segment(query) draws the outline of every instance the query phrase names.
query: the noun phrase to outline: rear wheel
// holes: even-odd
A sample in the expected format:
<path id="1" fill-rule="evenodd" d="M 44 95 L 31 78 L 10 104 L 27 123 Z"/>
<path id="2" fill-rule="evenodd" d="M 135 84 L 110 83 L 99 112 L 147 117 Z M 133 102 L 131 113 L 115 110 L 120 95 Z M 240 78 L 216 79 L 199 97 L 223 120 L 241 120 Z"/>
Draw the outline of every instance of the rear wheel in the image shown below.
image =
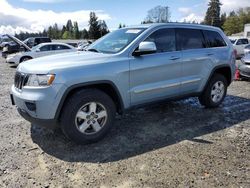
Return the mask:
<path id="1" fill-rule="evenodd" d="M 223 101 L 226 95 L 227 91 L 227 86 L 228 86 L 226 78 L 223 75 L 219 74 L 215 74 L 211 79 L 208 84 L 201 96 L 199 98 L 200 103 L 206 107 L 210 108 L 214 108 L 219 106 Z"/>
<path id="2" fill-rule="evenodd" d="M 110 97 L 105 93 L 99 90 L 95 89 L 85 89 L 87 90 L 82 90 L 76 93 L 67 101 L 65 107 L 64 105 L 63 111 L 61 117 L 61 122 L 60 122 L 62 130 L 67 137 L 71 140 L 79 144 L 82 144 L 96 142 L 103 138 L 107 133 L 110 129 L 114 120 L 116 110 L 114 103 Z"/>

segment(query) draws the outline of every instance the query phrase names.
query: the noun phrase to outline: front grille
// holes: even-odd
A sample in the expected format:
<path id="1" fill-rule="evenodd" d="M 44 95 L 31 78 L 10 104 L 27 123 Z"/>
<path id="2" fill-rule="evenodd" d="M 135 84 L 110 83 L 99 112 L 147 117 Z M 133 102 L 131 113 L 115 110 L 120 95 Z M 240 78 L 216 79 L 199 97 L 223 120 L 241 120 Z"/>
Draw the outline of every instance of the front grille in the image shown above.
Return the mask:
<path id="1" fill-rule="evenodd" d="M 15 87 L 20 90 L 22 89 L 25 84 L 26 86 L 26 84 L 28 80 L 28 74 L 20 73 L 21 72 L 16 72 L 14 82 Z"/>

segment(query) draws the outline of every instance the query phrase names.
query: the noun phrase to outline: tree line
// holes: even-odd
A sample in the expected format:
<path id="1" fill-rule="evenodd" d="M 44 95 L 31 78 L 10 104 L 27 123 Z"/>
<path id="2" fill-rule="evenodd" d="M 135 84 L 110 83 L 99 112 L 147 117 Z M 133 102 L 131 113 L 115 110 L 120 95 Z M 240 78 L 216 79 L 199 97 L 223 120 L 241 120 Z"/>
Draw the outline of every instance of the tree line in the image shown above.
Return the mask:
<path id="1" fill-rule="evenodd" d="M 87 29 L 80 30 L 77 21 L 73 22 L 70 20 L 60 29 L 56 23 L 52 26 L 42 32 L 38 33 L 21 33 L 16 35 L 19 39 L 23 40 L 29 37 L 40 36 L 47 36 L 53 39 L 97 39 L 103 36 L 109 32 L 109 30 L 104 20 L 99 20 L 95 13 L 96 12 L 90 12 L 89 25 L 88 31 Z M 250 7 L 242 8 L 236 11 L 232 11 L 228 14 L 224 13 L 221 14 L 221 4 L 220 0 L 210 0 L 208 4 L 208 8 L 204 20 L 200 24 L 210 25 L 212 26 L 219 27 L 228 35 L 233 35 L 231 34 L 242 32 L 245 24 L 250 23 Z M 169 6 L 156 6 L 148 11 L 146 18 L 141 22 L 142 24 L 153 23 L 165 23 L 170 22 L 171 13 Z M 126 26 L 125 24 L 119 24 L 118 28 L 122 28 Z M 198 23 L 194 21 L 189 23 Z"/>
<path id="2" fill-rule="evenodd" d="M 226 35 L 230 35 L 241 32 L 244 30 L 244 25 L 248 23 L 250 23 L 250 7 L 241 8 L 236 11 L 232 11 L 228 14 L 224 13 L 221 14 L 221 8 L 222 4 L 221 4 L 220 0 L 210 0 L 204 21 L 202 24 L 210 25 L 212 26 L 219 27 L 224 31 Z"/>
<path id="3" fill-rule="evenodd" d="M 42 32 L 36 33 L 21 32 L 20 34 L 15 34 L 15 36 L 21 40 L 25 40 L 26 38 L 31 37 L 42 36 L 49 37 L 52 39 L 97 39 L 103 36 L 109 32 L 108 26 L 104 20 L 99 20 L 95 13 L 96 12 L 90 12 L 89 25 L 89 26 L 88 30 L 84 28 L 83 30 L 80 30 L 77 21 L 71 22 L 73 21 L 69 19 L 66 24 L 67 25 L 63 25 L 61 29 L 59 28 L 57 23 L 56 23 L 52 26 L 50 26 Z"/>

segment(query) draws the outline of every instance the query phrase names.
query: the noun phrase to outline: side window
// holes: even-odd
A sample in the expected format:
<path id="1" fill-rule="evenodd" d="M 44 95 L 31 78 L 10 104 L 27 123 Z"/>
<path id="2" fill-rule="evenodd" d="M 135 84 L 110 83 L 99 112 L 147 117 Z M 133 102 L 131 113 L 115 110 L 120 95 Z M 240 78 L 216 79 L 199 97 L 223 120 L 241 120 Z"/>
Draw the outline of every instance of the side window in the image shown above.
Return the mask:
<path id="1" fill-rule="evenodd" d="M 237 45 L 242 45 L 243 44 L 242 39 L 239 39 L 236 44 Z"/>
<path id="2" fill-rule="evenodd" d="M 67 46 L 63 45 L 59 45 L 61 50 L 66 50 L 71 49 Z"/>
<path id="3" fill-rule="evenodd" d="M 197 49 L 205 48 L 206 47 L 204 38 L 201 31 L 197 29 L 177 29 L 177 42 L 178 48 L 182 50 Z"/>
<path id="4" fill-rule="evenodd" d="M 249 43 L 248 39 L 239 39 L 236 44 L 237 45 L 241 45 L 248 44 Z"/>
<path id="5" fill-rule="evenodd" d="M 53 45 L 53 50 L 64 50 L 71 49 L 67 46 L 61 45 Z"/>
<path id="6" fill-rule="evenodd" d="M 50 51 L 51 49 L 50 50 L 50 45 L 44 45 L 46 46 L 42 46 L 40 49 L 40 51 Z"/>
<path id="7" fill-rule="evenodd" d="M 242 39 L 242 43 L 244 44 L 248 44 L 249 43 L 248 39 Z"/>
<path id="8" fill-rule="evenodd" d="M 218 32 L 205 30 L 203 32 L 205 37 L 206 43 L 209 45 L 207 46 L 212 48 L 215 47 L 221 47 L 226 46 L 226 44 L 224 40 Z"/>
<path id="9" fill-rule="evenodd" d="M 173 29 L 158 29 L 160 30 L 156 31 L 149 36 L 145 41 L 155 42 L 157 50 L 158 53 L 163 52 L 169 52 L 174 51 L 176 50 L 175 35 L 175 30 Z"/>

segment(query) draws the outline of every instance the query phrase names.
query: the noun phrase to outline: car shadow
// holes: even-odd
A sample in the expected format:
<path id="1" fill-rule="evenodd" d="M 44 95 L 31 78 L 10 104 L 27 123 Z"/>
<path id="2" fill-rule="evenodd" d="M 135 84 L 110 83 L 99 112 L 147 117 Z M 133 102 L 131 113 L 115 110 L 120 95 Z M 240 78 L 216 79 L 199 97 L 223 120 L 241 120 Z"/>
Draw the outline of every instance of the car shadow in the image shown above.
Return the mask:
<path id="1" fill-rule="evenodd" d="M 10 65 L 10 68 L 16 69 L 17 67 L 17 65 Z"/>
<path id="2" fill-rule="evenodd" d="M 198 102 L 197 98 L 192 98 L 175 102 L 162 103 L 134 110 L 127 113 L 120 117 L 117 117 L 111 132 L 102 140 L 97 143 L 86 145 L 76 145 L 64 137 L 60 130 L 54 132 L 46 129 L 36 127 L 34 124 L 31 129 L 31 136 L 34 142 L 46 153 L 64 161 L 73 162 L 82 162 L 103 163 L 121 160 L 142 154 L 157 149 L 169 146 L 185 140 L 188 140 L 202 144 L 213 144 L 212 141 L 202 139 L 197 137 L 225 129 L 246 120 L 250 118 L 250 99 L 234 96 L 227 96 L 220 108 L 212 109 L 203 108 Z"/>

